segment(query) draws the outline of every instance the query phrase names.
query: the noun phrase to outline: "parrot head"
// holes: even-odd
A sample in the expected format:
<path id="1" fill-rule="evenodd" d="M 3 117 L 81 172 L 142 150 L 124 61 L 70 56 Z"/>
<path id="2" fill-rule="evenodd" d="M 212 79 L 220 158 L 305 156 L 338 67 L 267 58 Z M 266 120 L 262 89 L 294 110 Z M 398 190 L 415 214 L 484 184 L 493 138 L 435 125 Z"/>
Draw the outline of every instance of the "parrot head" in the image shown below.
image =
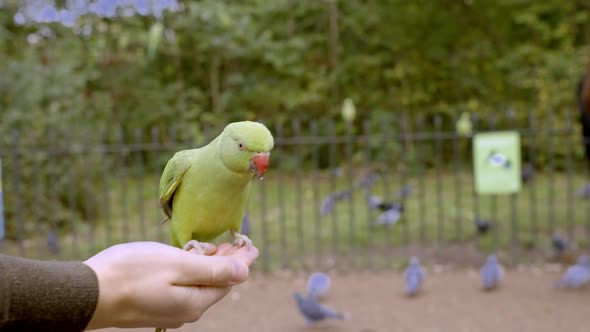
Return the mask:
<path id="1" fill-rule="evenodd" d="M 241 173 L 246 173 L 250 172 L 259 178 L 263 177 L 268 168 L 270 153 L 274 145 L 273 135 L 262 123 L 246 121 L 231 123 L 227 125 L 221 135 L 221 139 L 219 155 L 224 165 L 234 172 Z"/>

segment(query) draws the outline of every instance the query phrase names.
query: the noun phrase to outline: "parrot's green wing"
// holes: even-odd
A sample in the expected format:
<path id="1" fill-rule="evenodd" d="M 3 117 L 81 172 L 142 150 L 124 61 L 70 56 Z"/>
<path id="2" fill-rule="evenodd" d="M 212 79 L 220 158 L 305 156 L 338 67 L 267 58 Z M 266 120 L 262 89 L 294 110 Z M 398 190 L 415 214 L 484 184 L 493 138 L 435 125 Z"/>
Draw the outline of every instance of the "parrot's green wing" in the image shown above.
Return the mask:
<path id="1" fill-rule="evenodd" d="M 172 208 L 173 198 L 175 193 L 182 181 L 183 175 L 191 168 L 190 157 L 190 150 L 184 150 L 179 152 L 178 152 L 170 159 L 166 165 L 160 180 L 159 192 L 160 200 L 160 204 L 167 217 L 163 222 L 172 217 Z"/>

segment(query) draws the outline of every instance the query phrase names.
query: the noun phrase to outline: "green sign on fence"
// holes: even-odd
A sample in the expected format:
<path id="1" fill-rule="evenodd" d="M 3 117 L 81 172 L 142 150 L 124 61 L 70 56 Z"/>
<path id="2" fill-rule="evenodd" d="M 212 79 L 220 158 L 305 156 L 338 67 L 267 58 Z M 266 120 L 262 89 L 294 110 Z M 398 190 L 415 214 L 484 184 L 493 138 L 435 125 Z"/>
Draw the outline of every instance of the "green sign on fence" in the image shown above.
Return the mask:
<path id="1" fill-rule="evenodd" d="M 521 168 L 520 137 L 519 133 L 514 131 L 505 131 L 503 132 L 491 132 L 476 134 L 473 140 L 473 159 L 475 179 L 475 186 L 477 194 L 505 194 L 518 192 L 521 187 Z"/>

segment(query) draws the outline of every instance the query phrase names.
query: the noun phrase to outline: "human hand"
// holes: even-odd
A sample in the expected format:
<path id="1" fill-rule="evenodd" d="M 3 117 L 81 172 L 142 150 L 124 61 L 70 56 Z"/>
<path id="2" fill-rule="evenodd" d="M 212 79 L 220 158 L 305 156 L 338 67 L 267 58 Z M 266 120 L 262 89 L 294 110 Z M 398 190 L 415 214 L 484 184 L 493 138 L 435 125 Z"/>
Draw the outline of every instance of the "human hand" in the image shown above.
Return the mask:
<path id="1" fill-rule="evenodd" d="M 135 242 L 116 245 L 101 252 L 84 262 L 96 273 L 99 285 L 99 300 L 93 316 L 86 329 L 95 329 L 109 327 L 153 327 L 178 328 L 185 323 L 197 321 L 207 309 L 225 296 L 233 285 L 246 281 L 251 266 L 259 253 L 257 248 L 237 247 L 225 242 L 218 247 L 211 243 L 206 256 L 198 255 L 156 242 Z"/>

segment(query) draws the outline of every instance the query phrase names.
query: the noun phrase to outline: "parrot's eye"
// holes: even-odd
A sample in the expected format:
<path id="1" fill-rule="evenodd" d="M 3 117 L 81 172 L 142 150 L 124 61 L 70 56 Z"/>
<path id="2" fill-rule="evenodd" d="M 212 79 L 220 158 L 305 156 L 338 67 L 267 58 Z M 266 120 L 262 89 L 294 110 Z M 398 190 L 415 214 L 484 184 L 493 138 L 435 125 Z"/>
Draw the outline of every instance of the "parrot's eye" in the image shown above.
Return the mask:
<path id="1" fill-rule="evenodd" d="M 244 149 L 244 145 L 241 143 L 238 144 L 240 150 L 243 150 Z"/>

